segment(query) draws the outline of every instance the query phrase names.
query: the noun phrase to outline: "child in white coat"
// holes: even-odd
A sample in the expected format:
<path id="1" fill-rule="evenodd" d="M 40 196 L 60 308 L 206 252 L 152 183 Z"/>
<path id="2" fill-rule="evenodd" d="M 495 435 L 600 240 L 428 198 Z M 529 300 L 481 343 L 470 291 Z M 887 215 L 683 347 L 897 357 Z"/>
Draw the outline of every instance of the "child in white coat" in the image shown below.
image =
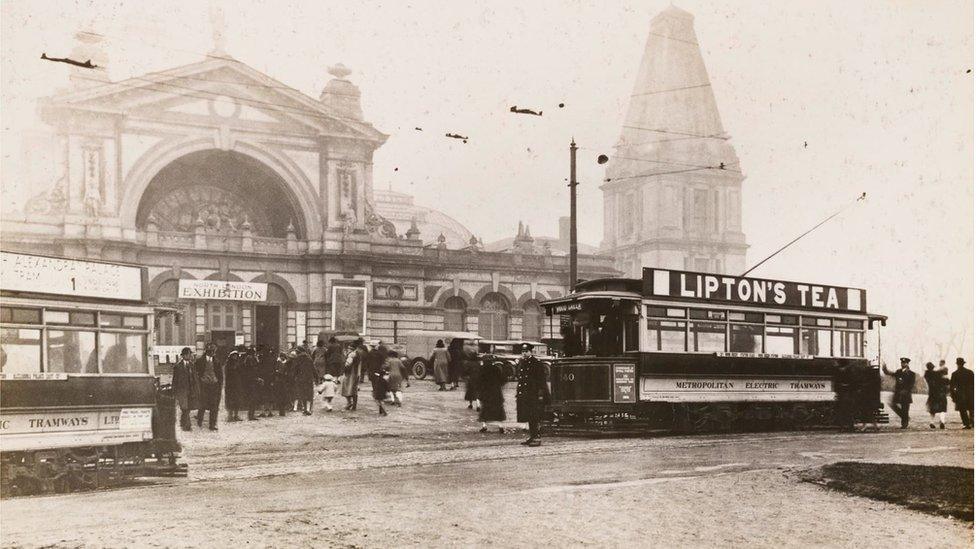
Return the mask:
<path id="1" fill-rule="evenodd" d="M 319 387 L 317 387 L 317 392 L 323 396 L 324 404 L 327 412 L 333 411 L 332 401 L 335 396 L 338 383 L 338 380 L 330 374 L 326 374 L 323 379 L 323 381 Z"/>

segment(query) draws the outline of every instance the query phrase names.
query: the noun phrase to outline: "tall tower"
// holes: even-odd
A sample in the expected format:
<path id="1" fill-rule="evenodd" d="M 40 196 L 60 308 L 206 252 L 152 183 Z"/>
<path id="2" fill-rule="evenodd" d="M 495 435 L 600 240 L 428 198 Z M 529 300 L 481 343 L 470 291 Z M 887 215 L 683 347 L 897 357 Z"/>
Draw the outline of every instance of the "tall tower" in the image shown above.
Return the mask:
<path id="1" fill-rule="evenodd" d="M 737 156 L 723 127 L 694 28 L 692 14 L 672 6 L 660 13 L 652 20 L 639 72 L 618 142 L 607 166 L 605 183 L 601 187 L 604 194 L 604 239 L 601 246 L 603 252 L 615 257 L 617 267 L 627 276 L 640 277 L 642 266 L 740 274 L 745 268 L 746 241 L 741 229 L 741 184 L 744 178 Z"/>

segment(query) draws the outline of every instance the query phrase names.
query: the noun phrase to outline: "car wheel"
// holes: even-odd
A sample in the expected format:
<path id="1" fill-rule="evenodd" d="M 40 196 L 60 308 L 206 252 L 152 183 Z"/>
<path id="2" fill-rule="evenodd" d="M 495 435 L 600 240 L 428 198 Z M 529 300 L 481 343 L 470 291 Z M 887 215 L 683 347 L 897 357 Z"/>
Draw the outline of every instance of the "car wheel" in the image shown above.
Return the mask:
<path id="1" fill-rule="evenodd" d="M 417 358 L 411 365 L 411 370 L 412 374 L 415 379 L 423 379 L 427 376 L 428 368 L 425 360 Z"/>

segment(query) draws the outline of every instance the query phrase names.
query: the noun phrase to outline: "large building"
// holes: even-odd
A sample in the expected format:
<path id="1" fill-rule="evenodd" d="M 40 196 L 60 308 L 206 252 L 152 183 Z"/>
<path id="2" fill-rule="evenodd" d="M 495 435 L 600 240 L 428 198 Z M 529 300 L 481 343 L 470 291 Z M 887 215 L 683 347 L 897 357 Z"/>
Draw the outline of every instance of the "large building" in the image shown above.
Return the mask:
<path id="1" fill-rule="evenodd" d="M 3 249 L 14 251 L 126 262 L 148 267 L 151 302 L 175 308 L 179 313 L 161 318 L 157 344 L 201 346 L 211 340 L 282 347 L 315 337 L 320 330 L 354 331 L 389 342 L 408 329 L 449 329 L 479 332 L 485 337 L 542 339 L 554 336 L 537 302 L 566 293 L 568 258 L 528 246 L 504 253 L 487 252 L 464 226 L 445 214 L 413 205 L 411 197 L 373 189 L 373 156 L 388 137 L 363 119 L 359 92 L 344 66 L 334 66 L 319 98 L 310 97 L 218 51 L 198 63 L 113 82 L 102 69 L 109 63 L 95 35 L 81 32 L 74 58 L 95 60 L 100 70 L 76 69 L 71 87 L 41 101 L 40 110 L 49 131 L 31 139 L 21 187 L 32 195 L 20 211 L 2 211 Z M 580 275 L 589 278 L 616 274 L 608 257 L 583 256 Z"/>
<path id="2" fill-rule="evenodd" d="M 744 176 L 737 156 L 723 127 L 690 14 L 672 5 L 652 20 L 642 60 L 618 143 L 608 162 L 604 186 L 604 238 L 601 251 L 616 258 L 616 266 L 627 276 L 639 276 L 643 266 L 741 274 L 745 267 L 746 242 L 741 225 L 741 186 Z"/>

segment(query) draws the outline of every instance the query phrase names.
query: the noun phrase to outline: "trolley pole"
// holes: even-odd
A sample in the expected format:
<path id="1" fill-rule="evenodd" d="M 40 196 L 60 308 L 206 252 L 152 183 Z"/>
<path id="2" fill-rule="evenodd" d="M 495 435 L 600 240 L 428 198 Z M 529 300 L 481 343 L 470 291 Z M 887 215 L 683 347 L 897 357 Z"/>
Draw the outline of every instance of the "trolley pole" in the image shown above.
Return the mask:
<path id="1" fill-rule="evenodd" d="M 576 156 L 577 146 L 573 138 L 570 147 L 570 181 L 568 186 L 570 187 L 570 194 L 569 261 L 569 292 L 572 292 L 578 279 L 577 264 L 577 189 L 578 183 L 576 177 Z"/>

